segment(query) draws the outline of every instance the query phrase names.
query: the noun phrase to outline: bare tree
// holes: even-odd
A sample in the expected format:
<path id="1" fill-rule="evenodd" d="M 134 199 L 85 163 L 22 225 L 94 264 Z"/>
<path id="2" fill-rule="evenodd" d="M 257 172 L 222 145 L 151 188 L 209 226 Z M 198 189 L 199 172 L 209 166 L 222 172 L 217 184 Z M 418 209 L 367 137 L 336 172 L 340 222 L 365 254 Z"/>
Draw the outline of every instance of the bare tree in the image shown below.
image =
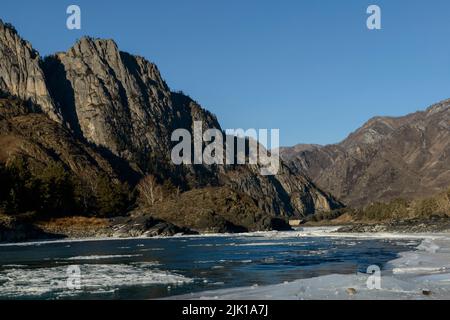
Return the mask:
<path id="1" fill-rule="evenodd" d="M 149 175 L 145 177 L 139 182 L 138 187 L 137 187 L 141 198 L 146 205 L 151 206 L 152 206 L 159 201 L 162 201 L 162 191 L 161 186 L 158 185 L 156 179 L 153 175 Z"/>

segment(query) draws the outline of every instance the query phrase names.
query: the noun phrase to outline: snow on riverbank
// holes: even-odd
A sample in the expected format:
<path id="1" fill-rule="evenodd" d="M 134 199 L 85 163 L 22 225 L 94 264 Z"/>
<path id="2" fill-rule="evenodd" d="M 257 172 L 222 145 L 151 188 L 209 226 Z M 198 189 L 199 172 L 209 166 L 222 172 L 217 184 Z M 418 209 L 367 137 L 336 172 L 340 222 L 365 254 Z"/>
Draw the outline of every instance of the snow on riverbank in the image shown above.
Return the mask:
<path id="1" fill-rule="evenodd" d="M 139 239 L 146 240 L 172 238 L 182 238 L 186 239 L 193 238 L 218 237 L 241 237 L 246 238 L 253 237 L 258 238 L 279 239 L 297 237 L 338 237 L 349 238 L 372 239 L 418 239 L 435 238 L 437 234 L 423 234 L 377 233 L 337 233 L 336 231 L 342 227 L 338 226 L 333 227 L 311 227 L 299 228 L 293 231 L 266 231 L 242 233 L 237 234 L 221 233 L 213 233 L 193 235 L 187 235 L 159 236 L 149 238 L 144 236 L 140 237 L 104 237 L 68 238 L 53 240 L 30 241 L 26 242 L 10 243 L 0 243 L 0 247 L 25 246 L 36 246 L 50 244 L 66 243 L 89 242 L 116 241 L 131 240 Z"/>
<path id="2" fill-rule="evenodd" d="M 334 233 L 335 228 L 307 228 L 298 230 L 298 236 L 313 237 L 342 237 L 368 239 L 422 239 L 421 245 L 414 251 L 401 253 L 399 257 L 386 265 L 381 275 L 381 289 L 368 289 L 367 282 L 370 275 L 361 273 L 350 275 L 342 275 L 336 274 L 301 280 L 276 285 L 226 289 L 193 294 L 177 297 L 173 299 L 192 299 L 271 300 L 331 299 L 335 300 L 358 299 L 366 300 L 381 299 L 450 299 L 450 234 L 406 234 L 384 233 L 358 234 L 348 234 Z"/>

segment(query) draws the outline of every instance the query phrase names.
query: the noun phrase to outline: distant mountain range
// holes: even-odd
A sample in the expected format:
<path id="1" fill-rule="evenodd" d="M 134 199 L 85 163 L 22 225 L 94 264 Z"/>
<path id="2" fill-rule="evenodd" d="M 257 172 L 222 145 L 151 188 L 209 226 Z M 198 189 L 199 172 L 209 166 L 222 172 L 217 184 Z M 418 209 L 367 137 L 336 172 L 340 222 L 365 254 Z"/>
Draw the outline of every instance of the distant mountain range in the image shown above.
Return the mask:
<path id="1" fill-rule="evenodd" d="M 427 197 L 447 190 L 450 185 L 450 100 L 446 100 L 432 106 L 425 110 L 401 117 L 374 117 L 339 144 L 323 146 L 315 145 L 299 145 L 289 148 L 282 148 L 280 152 L 284 160 L 288 162 L 292 170 L 305 173 L 321 188 L 328 191 L 349 206 L 361 207 L 377 201 L 385 202 L 398 198 L 411 199 Z"/>
<path id="2" fill-rule="evenodd" d="M 180 215 L 195 214 L 200 202 L 209 203 L 202 211 L 202 223 L 191 217 L 182 225 L 197 231 L 215 231 L 218 222 L 220 231 L 235 230 L 255 230 L 276 228 L 288 217 L 299 217 L 343 207 L 341 203 L 328 193 L 317 188 L 302 171 L 293 171 L 283 163 L 277 176 L 261 176 L 257 166 L 220 166 L 192 165 L 176 166 L 169 160 L 172 146 L 171 135 L 175 129 L 183 128 L 192 132 L 194 121 L 202 121 L 205 128 L 221 128 L 217 118 L 183 93 L 172 92 L 164 81 L 157 67 L 143 58 L 120 51 L 114 41 L 84 37 L 66 52 L 58 53 L 42 59 L 30 43 L 22 39 L 13 26 L 0 21 L 0 90 L 2 94 L 0 101 L 0 168 L 9 179 L 25 179 L 20 186 L 13 183 L 5 188 L 0 198 L 0 211 L 17 214 L 26 211 L 40 211 L 51 210 L 73 214 L 114 215 L 140 211 L 141 215 L 150 212 L 152 208 L 143 208 L 137 200 L 138 184 L 143 178 L 151 175 L 168 194 L 168 199 L 196 190 L 182 197 L 183 206 L 177 209 L 176 214 L 166 214 L 163 218 L 180 225 Z M 46 184 L 61 180 L 68 185 L 64 190 L 74 204 L 69 207 L 64 199 L 59 207 L 45 199 L 38 198 L 34 206 L 25 196 L 21 201 L 18 193 L 36 195 L 34 191 L 52 189 Z M 124 194 L 128 188 L 126 205 L 108 208 L 108 204 L 115 204 Z M 228 201 L 216 206 L 214 201 L 221 192 Z M 238 215 L 244 215 L 240 219 L 230 218 L 230 208 Z M 162 208 L 152 214 L 154 219 L 161 212 L 173 212 Z M 239 205 L 245 198 L 245 206 Z M 53 170 L 48 173 L 50 163 Z"/>

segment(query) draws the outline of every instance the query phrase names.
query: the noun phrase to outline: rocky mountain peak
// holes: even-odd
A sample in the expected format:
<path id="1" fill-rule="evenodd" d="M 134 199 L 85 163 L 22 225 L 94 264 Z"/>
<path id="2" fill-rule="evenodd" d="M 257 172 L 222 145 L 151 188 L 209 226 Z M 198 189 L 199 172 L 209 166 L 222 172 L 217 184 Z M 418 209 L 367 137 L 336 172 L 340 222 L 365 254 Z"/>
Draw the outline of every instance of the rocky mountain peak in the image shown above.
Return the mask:
<path id="1" fill-rule="evenodd" d="M 111 71 L 117 71 L 115 68 L 121 68 L 125 70 L 119 70 L 119 71 L 132 72 L 138 71 L 138 73 L 133 73 L 131 76 L 143 78 L 146 77 L 151 80 L 165 90 L 169 91 L 168 87 L 163 79 L 157 66 L 143 57 L 129 54 L 120 50 L 116 42 L 112 39 L 93 38 L 86 36 L 76 42 L 74 46 L 65 53 L 59 53 L 58 58 L 69 57 L 76 59 L 80 59 L 88 65 L 92 65 L 98 63 L 100 67 L 105 67 Z"/>
<path id="2" fill-rule="evenodd" d="M 354 133 L 350 134 L 349 137 L 340 143 L 344 147 L 357 147 L 361 144 L 372 144 L 378 142 L 383 139 L 395 130 L 395 124 L 391 118 L 387 117 L 374 117 L 364 124 L 361 128 L 357 129 Z"/>
<path id="3" fill-rule="evenodd" d="M 34 50 L 30 43 L 22 39 L 14 27 L 0 20 L 0 54 L 1 58 L 0 67 L 0 90 L 7 92 L 24 100 L 29 100 L 37 105 L 52 119 L 61 123 L 62 117 L 55 107 L 47 88 L 44 74 L 41 68 L 41 59 L 36 50 Z"/>
<path id="4" fill-rule="evenodd" d="M 120 51 L 115 41 L 84 37 L 65 53 L 60 53 L 46 60 L 45 68 L 50 88 L 54 98 L 60 106 L 63 114 L 72 116 L 66 116 L 71 127 L 89 141 L 97 145 L 107 148 L 117 155 L 129 159 L 137 152 L 147 152 L 155 146 L 162 146 L 165 151 L 168 147 L 168 133 L 161 129 L 173 126 L 173 111 L 172 94 L 163 80 L 157 67 L 143 58 L 134 56 Z M 170 115 L 164 117 L 165 112 Z"/>
<path id="5" fill-rule="evenodd" d="M 19 42 L 21 46 L 28 48 L 30 53 L 32 53 L 33 58 L 35 58 L 39 56 L 38 52 L 32 48 L 32 45 L 27 41 L 21 38 L 14 26 L 8 23 L 4 23 L 0 18 L 0 35 L 3 39 L 4 41 L 15 42 L 13 43 Z"/>
<path id="6" fill-rule="evenodd" d="M 426 111 L 427 115 L 430 116 L 434 115 L 434 114 L 442 112 L 446 112 L 450 111 L 450 99 L 448 99 L 440 102 L 429 107 Z"/>
<path id="7" fill-rule="evenodd" d="M 108 49 L 108 48 L 113 51 L 119 51 L 117 43 L 112 39 L 96 38 L 88 36 L 83 36 L 76 42 L 72 48 L 72 49 L 78 47 L 82 49 L 92 48 L 96 48 L 97 50 L 101 50 Z"/>

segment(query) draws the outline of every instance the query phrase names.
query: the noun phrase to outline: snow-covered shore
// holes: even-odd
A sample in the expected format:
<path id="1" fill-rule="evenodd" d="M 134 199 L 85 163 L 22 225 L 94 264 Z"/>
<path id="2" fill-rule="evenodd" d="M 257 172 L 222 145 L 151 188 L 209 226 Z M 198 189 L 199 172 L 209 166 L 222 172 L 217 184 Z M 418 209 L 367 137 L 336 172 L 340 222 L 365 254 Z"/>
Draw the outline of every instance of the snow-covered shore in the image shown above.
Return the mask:
<path id="1" fill-rule="evenodd" d="M 369 289 L 367 283 L 370 274 L 362 274 L 344 275 L 336 274 L 301 280 L 276 285 L 226 289 L 173 297 L 175 299 L 195 299 L 270 300 L 332 299 L 336 300 L 359 299 L 365 300 L 382 299 L 450 299 L 450 234 L 398 234 L 394 233 L 344 234 L 335 233 L 336 229 L 330 228 L 306 228 L 297 232 L 299 236 L 311 237 L 315 236 L 320 237 L 328 236 L 339 237 L 378 239 L 418 239 L 423 240 L 415 251 L 401 253 L 397 259 L 391 261 L 386 265 L 381 273 L 381 289 Z"/>

